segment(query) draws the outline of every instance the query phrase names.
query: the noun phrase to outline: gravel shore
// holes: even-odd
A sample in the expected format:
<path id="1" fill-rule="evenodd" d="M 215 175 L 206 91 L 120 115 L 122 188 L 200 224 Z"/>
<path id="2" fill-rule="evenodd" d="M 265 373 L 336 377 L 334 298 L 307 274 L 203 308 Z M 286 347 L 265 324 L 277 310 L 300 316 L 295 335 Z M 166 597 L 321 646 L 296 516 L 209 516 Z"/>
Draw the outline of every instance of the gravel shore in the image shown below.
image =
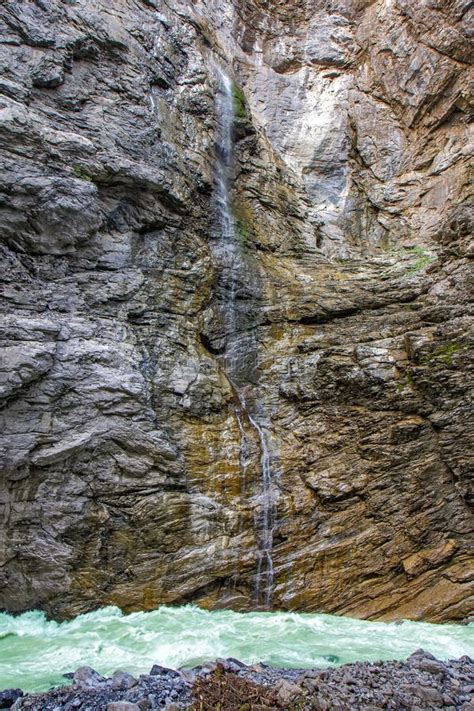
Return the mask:
<path id="1" fill-rule="evenodd" d="M 234 659 L 219 660 L 191 669 L 172 670 L 156 665 L 147 673 L 136 678 L 126 672 L 118 671 L 110 678 L 105 678 L 89 667 L 82 667 L 70 675 L 71 684 L 38 694 L 24 694 L 19 690 L 0 691 L 0 708 L 34 711 L 145 711 L 153 709 L 207 711 L 218 709 L 222 711 L 355 711 L 448 709 L 452 711 L 474 711 L 474 661 L 468 657 L 444 662 L 419 649 L 406 660 L 373 663 L 359 662 L 334 668 L 306 670 L 273 668 L 263 664 L 248 666 Z"/>

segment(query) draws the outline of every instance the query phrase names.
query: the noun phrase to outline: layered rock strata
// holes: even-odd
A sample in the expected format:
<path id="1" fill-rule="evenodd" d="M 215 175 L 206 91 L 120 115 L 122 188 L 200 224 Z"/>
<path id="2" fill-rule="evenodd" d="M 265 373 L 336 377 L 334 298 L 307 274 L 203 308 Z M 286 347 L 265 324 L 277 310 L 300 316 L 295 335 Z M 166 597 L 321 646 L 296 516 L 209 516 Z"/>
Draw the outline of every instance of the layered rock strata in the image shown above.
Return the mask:
<path id="1" fill-rule="evenodd" d="M 40 0 L 2 3 L 0 103 L 2 277 L 1 606 L 11 612 L 36 607 L 63 618 L 109 603 L 130 610 L 187 602 L 244 609 L 254 606 L 259 549 L 257 518 L 261 486 L 261 441 L 247 414 L 255 418 L 269 445 L 273 485 L 279 490 L 272 542 L 274 608 L 345 613 L 369 618 L 462 619 L 472 614 L 472 497 L 469 454 L 472 431 L 469 404 L 472 328 L 469 298 L 472 223 L 469 208 L 469 72 L 471 15 L 468 2 L 389 0 L 198 2 Z M 242 360 L 240 390 L 249 412 L 244 416 L 226 367 L 225 278 L 214 246 L 220 238 L 216 202 L 218 65 L 234 80 L 232 209 L 244 264 L 233 283 L 236 317 L 232 341 Z"/>

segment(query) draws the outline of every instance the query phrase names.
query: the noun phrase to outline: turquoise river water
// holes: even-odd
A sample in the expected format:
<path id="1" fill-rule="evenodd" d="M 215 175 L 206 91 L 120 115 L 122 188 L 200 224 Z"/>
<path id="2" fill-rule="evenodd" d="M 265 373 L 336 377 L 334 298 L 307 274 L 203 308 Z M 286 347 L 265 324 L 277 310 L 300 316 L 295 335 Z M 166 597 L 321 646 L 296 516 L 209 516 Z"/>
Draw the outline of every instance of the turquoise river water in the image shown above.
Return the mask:
<path id="1" fill-rule="evenodd" d="M 117 608 L 110 607 L 79 616 L 71 621 L 60 623 L 46 620 L 43 613 L 35 611 L 16 616 L 0 613 L 0 688 L 19 687 L 27 691 L 40 691 L 65 682 L 62 674 L 88 664 L 107 676 L 118 668 L 136 674 L 147 672 L 154 663 L 172 667 L 191 666 L 220 657 L 235 657 L 247 663 L 262 661 L 275 666 L 300 667 L 321 667 L 361 660 L 373 661 L 405 658 L 420 646 L 442 659 L 457 658 L 465 654 L 474 657 L 474 625 L 439 625 L 416 622 L 391 623 L 371 622 L 323 614 L 275 613 L 238 613 L 230 611 L 204 611 L 193 606 L 177 607 L 163 607 L 154 611 L 124 614 Z"/>

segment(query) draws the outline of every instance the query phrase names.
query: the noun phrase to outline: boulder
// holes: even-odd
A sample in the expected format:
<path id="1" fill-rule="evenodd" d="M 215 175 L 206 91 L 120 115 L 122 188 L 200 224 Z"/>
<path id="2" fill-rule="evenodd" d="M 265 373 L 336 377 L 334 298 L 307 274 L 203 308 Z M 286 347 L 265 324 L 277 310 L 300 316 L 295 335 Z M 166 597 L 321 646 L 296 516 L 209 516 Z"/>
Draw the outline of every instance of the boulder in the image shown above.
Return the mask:
<path id="1" fill-rule="evenodd" d="M 0 692 L 0 708 L 2 709 L 11 708 L 17 700 L 23 696 L 23 691 L 20 689 L 7 689 Z"/>
<path id="2" fill-rule="evenodd" d="M 94 688 L 106 682 L 106 678 L 101 675 L 89 666 L 84 666 L 79 668 L 74 672 L 73 679 L 73 684 L 79 687 L 88 688 Z"/>

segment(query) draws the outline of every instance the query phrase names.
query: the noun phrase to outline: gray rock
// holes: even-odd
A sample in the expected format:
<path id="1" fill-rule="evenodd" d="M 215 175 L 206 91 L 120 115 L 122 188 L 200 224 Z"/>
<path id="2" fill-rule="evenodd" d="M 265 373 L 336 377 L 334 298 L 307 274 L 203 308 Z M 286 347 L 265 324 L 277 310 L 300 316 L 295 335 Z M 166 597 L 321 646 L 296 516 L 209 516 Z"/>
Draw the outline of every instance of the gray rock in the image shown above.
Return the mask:
<path id="1" fill-rule="evenodd" d="M 0 608 L 14 612 L 41 607 L 53 618 L 67 618 L 113 601 L 128 610 L 193 601 L 211 607 L 252 608 L 256 569 L 255 525 L 262 488 L 261 442 L 247 415 L 257 419 L 271 446 L 276 520 L 273 569 L 284 572 L 292 559 L 292 575 L 276 574 L 273 606 L 386 618 L 465 619 L 471 612 L 470 547 L 469 408 L 468 378 L 472 355 L 469 258 L 472 253 L 468 82 L 469 32 L 465 3 L 421 3 L 410 0 L 319 3 L 227 3 L 205 0 L 197 4 L 93 0 L 18 2 L 1 3 L 0 174 L 2 288 L 0 306 L 1 469 L 0 498 L 7 514 L 0 541 Z M 221 231 L 216 214 L 217 77 L 208 46 L 235 78 L 236 116 L 231 184 L 237 246 L 231 270 L 217 247 Z M 235 297 L 232 329 L 225 320 L 231 292 Z M 245 417 L 234 387 L 250 409 Z"/>
<path id="2" fill-rule="evenodd" d="M 54 55 L 51 57 L 46 55 L 35 68 L 32 75 L 32 81 L 34 86 L 51 89 L 58 87 L 64 80 L 64 67 L 62 61 L 58 57 Z"/>
<path id="3" fill-rule="evenodd" d="M 112 677 L 112 688 L 119 690 L 126 690 L 131 688 L 137 685 L 137 680 L 130 673 L 120 671 L 116 671 Z"/>
<path id="4" fill-rule="evenodd" d="M 92 668 L 87 666 L 84 666 L 77 669 L 74 673 L 73 679 L 73 683 L 77 686 L 82 687 L 95 687 L 105 682 L 107 680 Z"/>
<path id="5" fill-rule="evenodd" d="M 6 690 L 0 691 L 0 708 L 11 708 L 15 703 L 19 699 L 23 696 L 23 691 L 20 689 L 8 689 Z"/>
<path id="6" fill-rule="evenodd" d="M 176 670 L 161 666 L 161 665 L 154 664 L 150 671 L 150 675 L 155 676 L 160 676 L 164 675 L 173 678 L 180 678 L 180 673 Z"/>
<path id="7" fill-rule="evenodd" d="M 435 709 L 468 707 L 470 699 L 461 692 L 457 678 L 470 679 L 473 674 L 473 665 L 471 661 L 454 660 L 438 663 L 444 668 L 442 677 L 420 670 L 418 666 L 420 660 L 436 662 L 419 653 L 412 656 L 405 662 L 354 663 L 324 670 L 281 669 L 262 664 L 247 666 L 234 662 L 234 668 L 226 668 L 220 663 L 213 671 L 198 666 L 192 670 L 193 680 L 202 683 L 212 682 L 212 675 L 216 673 L 219 683 L 228 682 L 231 687 L 238 688 L 235 682 L 236 675 L 257 685 L 262 685 L 286 708 L 304 704 L 326 709 L 345 709 L 357 706 L 362 711 L 387 708 L 387 697 L 392 708 Z M 92 687 L 60 687 L 43 694 L 27 695 L 16 702 L 18 708 L 47 711 L 80 707 L 93 711 L 97 708 L 122 708 L 121 704 L 130 704 L 141 709 L 168 707 L 187 708 L 191 702 L 192 689 L 165 674 L 157 675 L 141 675 L 138 684 L 125 691 L 114 689 L 112 679 Z M 248 698 L 241 698 L 242 705 Z"/>
<path id="8" fill-rule="evenodd" d="M 285 679 L 281 679 L 276 685 L 275 688 L 277 695 L 278 701 L 284 706 L 289 706 L 299 698 L 302 694 L 302 689 L 300 686 L 290 682 Z"/>

